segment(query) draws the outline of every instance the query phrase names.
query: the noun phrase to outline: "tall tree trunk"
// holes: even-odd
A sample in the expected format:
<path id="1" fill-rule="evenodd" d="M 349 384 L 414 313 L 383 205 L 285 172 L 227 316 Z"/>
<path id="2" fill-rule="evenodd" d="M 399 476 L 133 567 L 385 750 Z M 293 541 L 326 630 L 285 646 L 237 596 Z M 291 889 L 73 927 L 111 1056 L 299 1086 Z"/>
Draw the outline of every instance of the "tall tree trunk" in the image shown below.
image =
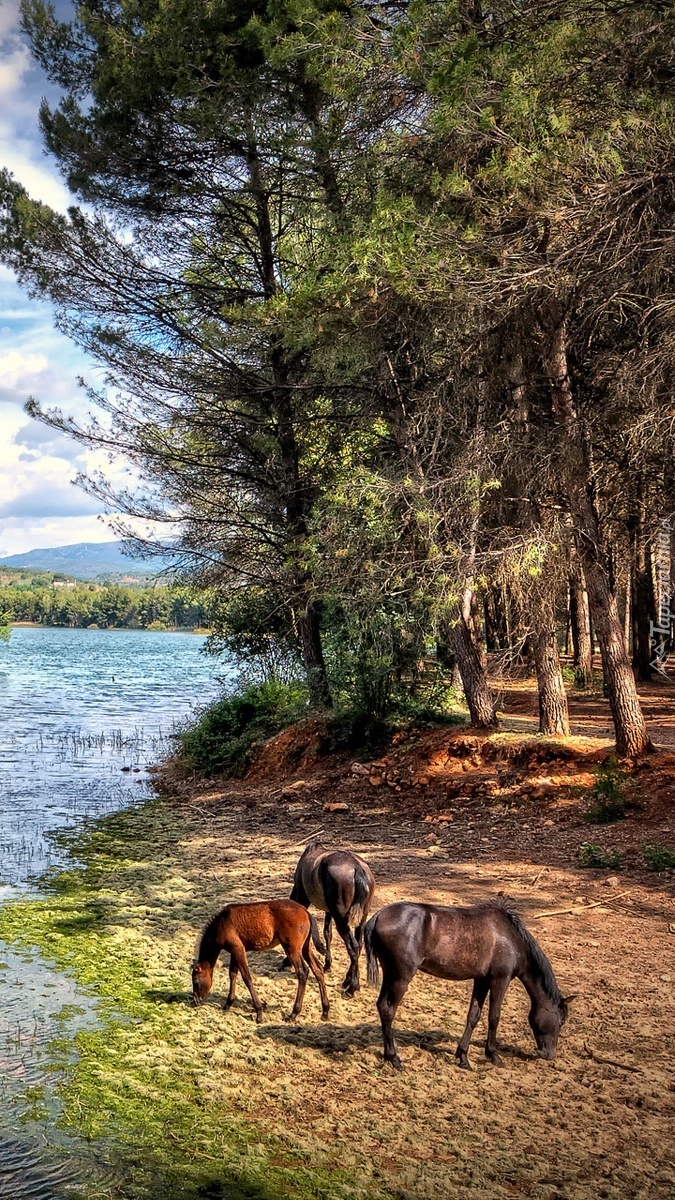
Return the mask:
<path id="1" fill-rule="evenodd" d="M 287 554 L 292 569 L 290 575 L 294 582 L 295 622 L 311 703 L 316 706 L 332 707 L 332 700 L 322 647 L 320 626 L 321 602 L 308 596 L 310 582 L 306 571 L 298 564 L 299 550 L 307 535 L 307 482 L 301 477 L 300 452 L 292 407 L 289 398 L 289 368 L 282 336 L 278 333 L 271 337 L 270 363 L 273 380 L 269 398 L 276 417 L 279 457 L 283 470 L 283 494 L 286 517 Z M 278 284 L 274 237 L 269 194 L 262 177 L 261 161 L 251 121 L 249 128 L 250 139 L 246 150 L 251 192 L 255 201 L 255 229 L 258 245 L 260 278 L 265 298 L 271 300 L 276 295 Z"/>
<path id="2" fill-rule="evenodd" d="M 544 734 L 568 736 L 570 732 L 567 699 L 562 674 L 557 644 L 554 622 L 544 619 L 540 622 L 543 627 L 531 635 L 537 674 L 539 709 L 539 731 Z"/>
<path id="3" fill-rule="evenodd" d="M 588 597 L 582 568 L 575 551 L 573 549 L 570 578 L 570 619 L 573 649 L 573 665 L 577 684 L 585 688 L 592 682 L 592 650 L 590 620 Z"/>
<path id="4" fill-rule="evenodd" d="M 463 688 L 470 715 L 471 725 L 478 728 L 495 728 L 498 724 L 493 699 L 479 653 L 465 619 L 460 615 L 452 630 L 452 639 Z"/>
<path id="5" fill-rule="evenodd" d="M 508 648 L 508 633 L 503 601 L 504 599 L 502 589 L 498 587 L 493 587 L 485 593 L 484 602 L 485 632 L 486 650 L 491 651 Z"/>
<path id="6" fill-rule="evenodd" d="M 635 681 L 626 650 L 616 594 L 610 582 L 609 559 L 602 539 L 600 522 L 593 491 L 590 455 L 576 411 L 568 369 L 566 328 L 563 320 L 556 319 L 546 339 L 544 362 L 551 390 L 553 410 L 557 421 L 561 440 L 560 462 L 576 533 L 578 552 L 584 572 L 593 619 L 602 659 L 604 681 L 607 689 L 615 730 L 617 752 L 622 756 L 635 757 L 652 748 L 636 689 Z"/>
<path id="7" fill-rule="evenodd" d="M 483 623 L 477 596 L 472 587 L 470 590 L 470 619 L 469 623 L 473 639 L 479 654 L 484 669 L 487 669 L 487 649 L 483 634 Z"/>
<path id="8" fill-rule="evenodd" d="M 320 603 L 310 600 L 304 610 L 296 614 L 296 624 L 309 692 L 310 702 L 313 706 L 332 707 L 332 700 L 323 652 L 320 629 Z"/>
<path id="9" fill-rule="evenodd" d="M 632 621 L 633 629 L 633 649 L 632 664 L 641 680 L 649 681 L 652 676 L 651 658 L 650 621 L 655 617 L 655 610 L 651 555 L 645 533 L 642 506 L 641 510 L 631 524 L 630 533 Z"/>
<path id="10" fill-rule="evenodd" d="M 499 645 L 499 640 L 497 628 L 497 623 L 494 610 L 494 593 L 487 592 L 484 597 L 485 641 L 487 652 L 497 650 Z"/>
<path id="11" fill-rule="evenodd" d="M 474 596 L 473 589 L 468 585 L 464 588 L 458 608 L 457 620 L 452 629 L 452 641 L 472 726 L 479 728 L 495 728 L 498 724 L 493 697 L 490 689 L 480 648 L 476 643 L 472 613 Z"/>

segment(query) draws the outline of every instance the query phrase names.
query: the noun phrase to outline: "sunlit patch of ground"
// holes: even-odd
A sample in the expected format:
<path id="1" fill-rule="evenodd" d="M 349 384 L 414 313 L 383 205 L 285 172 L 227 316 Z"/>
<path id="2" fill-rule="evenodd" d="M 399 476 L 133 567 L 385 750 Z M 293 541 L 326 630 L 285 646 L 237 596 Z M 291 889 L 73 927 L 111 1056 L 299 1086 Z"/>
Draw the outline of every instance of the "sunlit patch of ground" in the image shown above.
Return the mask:
<path id="1" fill-rule="evenodd" d="M 500 1031 L 507 1066 L 500 1070 L 486 1064 L 479 1035 L 474 1038 L 472 1076 L 457 1071 L 452 1056 L 466 1016 L 469 986 L 446 984 L 421 975 L 414 980 L 397 1017 L 397 1035 L 405 1069 L 400 1077 L 383 1065 L 374 991 L 364 988 L 353 1001 L 342 999 L 337 986 L 348 963 L 340 948 L 331 981 L 331 1023 L 320 1024 L 317 988 L 310 981 L 301 1022 L 294 1028 L 280 1022 L 295 989 L 292 976 L 278 973 L 278 954 L 256 955 L 252 965 L 268 1007 L 264 1026 L 256 1027 L 246 991 L 228 1015 L 220 1007 L 228 973 L 222 969 L 213 1001 L 194 1015 L 207 1068 L 203 1076 L 204 1092 L 227 1110 L 244 1114 L 249 1120 L 283 1126 L 283 1142 L 327 1168 L 340 1165 L 355 1173 L 361 1184 L 406 1197 L 475 1196 L 593 1197 L 672 1196 L 675 1183 L 672 1134 L 675 1109 L 671 991 L 675 977 L 672 897 L 631 883 L 619 893 L 574 870 L 534 870 L 528 862 L 494 861 L 483 867 L 439 858 L 419 846 L 409 849 L 385 841 L 357 847 L 366 853 L 378 879 L 377 904 L 410 897 L 445 903 L 469 902 L 506 890 L 526 916 L 567 907 L 578 909 L 573 914 L 533 918 L 530 925 L 551 957 L 563 990 L 579 992 L 554 1064 L 537 1059 L 527 1023 L 527 998 L 517 983 L 509 990 Z M 242 811 L 236 803 L 208 817 L 212 839 L 218 829 L 229 861 L 218 861 L 216 843 L 197 837 L 183 843 L 184 862 L 213 863 L 216 878 L 204 887 L 204 918 L 224 901 L 284 895 L 298 851 L 289 849 L 290 836 L 241 830 Z M 189 957 L 193 927 L 185 931 L 184 954 Z"/>

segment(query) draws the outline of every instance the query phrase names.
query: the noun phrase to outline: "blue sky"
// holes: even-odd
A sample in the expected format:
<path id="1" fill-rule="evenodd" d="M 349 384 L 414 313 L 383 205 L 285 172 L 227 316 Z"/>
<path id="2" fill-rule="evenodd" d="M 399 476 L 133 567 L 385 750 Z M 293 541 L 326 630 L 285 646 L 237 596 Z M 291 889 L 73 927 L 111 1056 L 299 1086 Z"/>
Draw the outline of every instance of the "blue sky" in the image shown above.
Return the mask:
<path id="1" fill-rule="evenodd" d="M 46 406 L 58 406 L 71 415 L 83 416 L 87 409 L 77 382 L 79 375 L 98 385 L 102 373 L 80 350 L 54 328 L 51 307 L 28 299 L 7 269 L 0 265 L 0 557 L 30 549 L 86 541 L 107 541 L 113 536 L 107 523 L 100 519 L 101 504 L 71 483 L 78 471 L 90 471 L 105 465 L 108 475 L 120 476 L 125 464 L 109 465 L 98 456 L 28 417 L 23 409 L 27 397 L 34 396 Z M 33 62 L 19 27 L 19 0 L 0 0 L 0 163 L 9 169 L 34 197 L 61 210 L 72 202 L 55 165 L 43 152 L 38 125 L 38 108 L 42 96 L 50 94 L 50 87 L 41 70 Z M 68 12 L 68 0 L 58 0 L 56 7 L 60 14 Z"/>

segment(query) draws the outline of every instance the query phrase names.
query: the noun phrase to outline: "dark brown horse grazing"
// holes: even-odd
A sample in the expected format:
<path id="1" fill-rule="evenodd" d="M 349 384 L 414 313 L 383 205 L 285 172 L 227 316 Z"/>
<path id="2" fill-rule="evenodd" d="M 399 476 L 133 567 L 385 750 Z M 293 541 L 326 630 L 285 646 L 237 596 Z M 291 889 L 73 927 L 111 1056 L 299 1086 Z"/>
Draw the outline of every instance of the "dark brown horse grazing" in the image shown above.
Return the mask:
<path id="1" fill-rule="evenodd" d="M 486 996 L 490 994 L 486 1057 L 496 1065 L 502 1065 L 496 1046 L 496 1034 L 504 995 L 512 979 L 519 978 L 531 999 L 529 1019 L 539 1054 L 546 1059 L 554 1059 L 559 1032 L 568 1015 L 568 1003 L 573 997 L 562 998 L 548 959 L 515 912 L 499 901 L 464 908 L 405 902 L 387 905 L 366 924 L 365 936 L 368 982 L 378 983 L 378 960 L 383 969 L 383 980 L 377 1004 L 382 1026 L 385 1060 L 400 1069 L 401 1065 L 392 1033 L 392 1021 L 411 980 L 419 970 L 442 979 L 461 980 L 473 978 L 474 984 L 466 1026 L 456 1050 L 459 1066 L 470 1070 L 468 1051 L 472 1033 L 479 1019 Z"/>
<path id="2" fill-rule="evenodd" d="M 292 1012 L 284 1020 L 291 1022 L 300 1014 L 310 969 L 317 979 L 322 1003 L 322 1019 L 328 1019 L 329 1005 L 323 972 L 312 947 L 312 941 L 322 954 L 326 950 L 319 937 L 316 921 L 302 906 L 290 900 L 282 900 L 229 905 L 214 916 L 206 927 L 201 937 L 196 959 L 192 967 L 193 1000 L 195 1004 L 203 1003 L 211 990 L 214 968 L 221 950 L 229 951 L 230 990 L 224 1006 L 228 1010 L 234 1002 L 237 976 L 240 972 L 249 990 L 256 1013 L 257 1023 L 261 1023 L 264 1006 L 256 993 L 247 959 L 246 950 L 265 950 L 281 944 L 294 968 L 299 982 Z"/>
<path id="3" fill-rule="evenodd" d="M 296 867 L 291 898 L 306 907 L 312 904 L 325 913 L 324 934 L 326 945 L 325 971 L 329 971 L 332 964 L 331 952 L 332 924 L 333 920 L 345 945 L 350 959 L 350 966 L 342 986 L 346 995 L 352 996 L 360 987 L 358 961 L 362 944 L 363 928 L 369 912 L 376 882 L 367 863 L 354 852 L 343 850 L 329 850 L 319 840 L 312 840 L 301 856 Z M 353 934 L 351 925 L 355 926 Z"/>

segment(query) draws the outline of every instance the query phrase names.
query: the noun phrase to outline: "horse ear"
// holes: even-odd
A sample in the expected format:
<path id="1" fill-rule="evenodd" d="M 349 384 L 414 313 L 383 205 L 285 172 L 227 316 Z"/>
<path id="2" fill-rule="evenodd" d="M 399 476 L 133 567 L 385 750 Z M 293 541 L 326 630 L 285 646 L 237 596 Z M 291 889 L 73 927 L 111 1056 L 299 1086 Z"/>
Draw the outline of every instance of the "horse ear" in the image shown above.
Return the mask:
<path id="1" fill-rule="evenodd" d="M 568 1005 L 578 997 L 578 993 L 574 993 L 567 996 L 563 997 L 563 1004 Z"/>

